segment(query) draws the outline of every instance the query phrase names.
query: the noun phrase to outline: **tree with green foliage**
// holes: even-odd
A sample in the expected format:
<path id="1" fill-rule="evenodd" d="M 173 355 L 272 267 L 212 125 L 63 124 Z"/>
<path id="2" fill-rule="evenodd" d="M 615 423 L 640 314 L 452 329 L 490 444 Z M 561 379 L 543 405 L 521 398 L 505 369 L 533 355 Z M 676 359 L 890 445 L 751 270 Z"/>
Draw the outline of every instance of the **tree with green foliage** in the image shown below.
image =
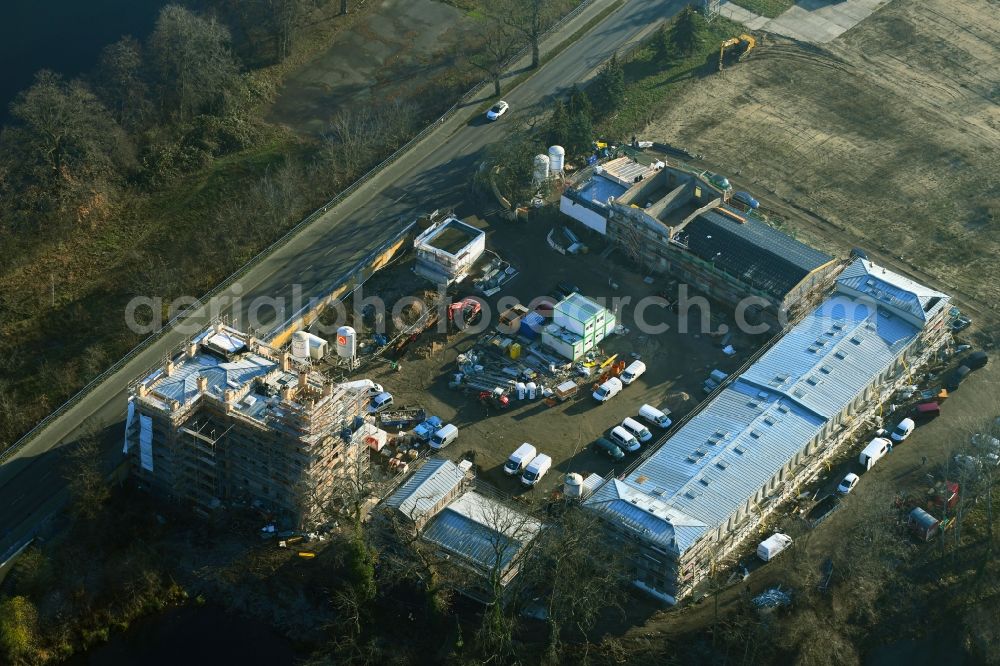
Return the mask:
<path id="1" fill-rule="evenodd" d="M 689 4 L 676 18 L 670 32 L 670 42 L 676 52 L 687 56 L 695 52 L 704 42 L 706 38 L 706 25 L 704 16 Z"/>
<path id="2" fill-rule="evenodd" d="M 161 113 L 166 117 L 186 121 L 200 113 L 221 111 L 228 91 L 238 82 L 238 66 L 229 49 L 230 35 L 228 29 L 213 18 L 203 18 L 180 5 L 167 5 L 160 12 L 153 32 L 148 41 L 149 62 L 155 75 Z"/>
<path id="3" fill-rule="evenodd" d="M 585 113 L 589 118 L 593 119 L 593 106 L 590 98 L 587 93 L 574 84 L 569 93 L 567 109 L 570 116 L 575 116 L 579 113 Z"/>
<path id="4" fill-rule="evenodd" d="M 0 602 L 0 652 L 5 658 L 3 663 L 16 664 L 24 664 L 32 662 L 31 656 L 37 643 L 38 621 L 37 611 L 30 600 L 22 596 L 3 598 Z"/>
<path id="5" fill-rule="evenodd" d="M 557 100 L 554 104 L 552 113 L 548 121 L 546 134 L 549 145 L 558 145 L 563 146 L 569 141 L 570 120 L 570 116 L 566 106 L 562 100 Z"/>
<path id="6" fill-rule="evenodd" d="M 592 101 L 596 113 L 600 116 L 605 116 L 620 108 L 624 101 L 626 88 L 625 83 L 624 69 L 617 58 L 617 54 L 613 54 L 601 69 L 588 91 L 588 95 Z"/>
<path id="7" fill-rule="evenodd" d="M 666 24 L 662 24 L 653 36 L 652 43 L 654 50 L 655 56 L 661 63 L 669 59 L 672 51 L 672 46 L 671 36 Z"/>
<path id="8" fill-rule="evenodd" d="M 570 117 L 568 137 L 565 148 L 569 154 L 578 155 L 589 153 L 591 149 L 593 141 L 593 130 L 591 116 L 589 112 L 586 108 L 578 108 Z"/>

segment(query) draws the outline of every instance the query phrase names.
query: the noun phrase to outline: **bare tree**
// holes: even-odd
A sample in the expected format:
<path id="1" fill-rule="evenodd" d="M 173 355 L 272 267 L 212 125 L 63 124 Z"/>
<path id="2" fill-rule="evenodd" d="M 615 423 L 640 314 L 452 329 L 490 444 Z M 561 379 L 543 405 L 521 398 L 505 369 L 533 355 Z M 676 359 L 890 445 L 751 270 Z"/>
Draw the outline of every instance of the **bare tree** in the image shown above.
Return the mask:
<path id="1" fill-rule="evenodd" d="M 498 97 L 502 94 L 501 85 L 502 76 L 509 62 L 517 53 L 521 46 L 521 41 L 515 38 L 511 29 L 497 20 L 493 20 L 483 27 L 476 39 L 479 50 L 469 59 L 472 65 L 483 72 L 494 84 L 494 96 Z"/>
<path id="2" fill-rule="evenodd" d="M 521 34 L 523 38 L 530 45 L 532 53 L 531 68 L 537 68 L 540 63 L 540 41 L 547 27 L 555 17 L 556 9 L 553 0 L 504 0 L 494 5 L 493 11 L 500 21 L 515 31 Z"/>
<path id="3" fill-rule="evenodd" d="M 97 435 L 93 433 L 87 433 L 80 437 L 77 443 L 69 445 L 65 460 L 65 474 L 71 499 L 70 510 L 75 518 L 91 520 L 99 515 L 110 496 L 110 490 L 103 470 L 100 447 Z"/>
<path id="4" fill-rule="evenodd" d="M 532 596 L 540 600 L 549 630 L 549 639 L 546 656 L 550 663 L 561 663 L 564 644 L 570 636 L 584 641 L 602 612 L 614 608 L 620 609 L 626 597 L 626 561 L 629 554 L 626 549 L 614 546 L 609 542 L 597 516 L 574 505 L 565 505 L 558 518 L 543 531 L 530 563 L 525 564 L 525 589 Z"/>
<path id="5" fill-rule="evenodd" d="M 201 112 L 220 107 L 226 92 L 237 80 L 237 64 L 229 50 L 230 35 L 227 29 L 212 18 L 206 19 L 178 5 L 168 5 L 161 10 L 148 44 L 151 68 L 156 73 L 161 109 L 165 115 L 187 120 Z"/>

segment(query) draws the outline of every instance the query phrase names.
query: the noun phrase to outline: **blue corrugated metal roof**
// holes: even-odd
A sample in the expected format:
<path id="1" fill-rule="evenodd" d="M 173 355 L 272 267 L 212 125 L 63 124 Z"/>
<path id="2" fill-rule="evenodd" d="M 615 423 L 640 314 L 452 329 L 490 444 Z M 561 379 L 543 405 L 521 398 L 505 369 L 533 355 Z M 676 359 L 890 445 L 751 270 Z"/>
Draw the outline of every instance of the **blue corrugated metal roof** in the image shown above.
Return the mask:
<path id="1" fill-rule="evenodd" d="M 493 569 L 499 556 L 501 568 L 506 568 L 517 555 L 537 534 L 541 526 L 540 522 L 473 491 L 468 491 L 435 516 L 427 525 L 423 534 L 424 538 L 484 569 Z"/>
<path id="2" fill-rule="evenodd" d="M 742 375 L 743 379 L 762 388 L 779 392 L 824 418 L 829 418 L 839 413 L 879 374 L 894 363 L 900 351 L 910 343 L 918 332 L 912 324 L 888 313 L 874 311 L 864 302 L 836 293 L 793 328 Z"/>
<path id="3" fill-rule="evenodd" d="M 385 501 L 385 505 L 397 509 L 405 516 L 415 521 L 420 518 L 460 485 L 465 477 L 465 473 L 452 461 L 445 459 L 430 459 Z"/>
<path id="4" fill-rule="evenodd" d="M 924 322 L 946 306 L 950 298 L 946 295 L 868 261 L 858 258 L 842 272 L 837 281 L 839 285 L 865 295 L 880 305 L 898 309 L 912 315 L 919 321 Z"/>
<path id="5" fill-rule="evenodd" d="M 899 317 L 838 293 L 829 297 L 808 316 L 789 331 L 750 368 L 726 388 L 624 479 L 606 483 L 584 504 L 640 533 L 649 541 L 682 553 L 702 535 L 718 528 L 764 486 L 836 416 L 886 369 L 917 335 L 917 327 Z"/>

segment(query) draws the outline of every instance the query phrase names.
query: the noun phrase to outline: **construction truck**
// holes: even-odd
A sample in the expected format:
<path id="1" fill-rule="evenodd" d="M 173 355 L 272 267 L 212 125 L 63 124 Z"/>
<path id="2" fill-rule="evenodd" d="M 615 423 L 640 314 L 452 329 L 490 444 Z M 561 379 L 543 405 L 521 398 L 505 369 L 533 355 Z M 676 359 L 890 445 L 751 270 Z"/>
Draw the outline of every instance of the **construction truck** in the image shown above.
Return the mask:
<path id="1" fill-rule="evenodd" d="M 745 59 L 756 46 L 757 42 L 753 36 L 748 34 L 741 34 L 740 36 L 727 39 L 723 41 L 720 46 L 718 67 L 719 71 L 723 71 L 727 58 L 727 54 L 731 62 L 739 62 Z"/>

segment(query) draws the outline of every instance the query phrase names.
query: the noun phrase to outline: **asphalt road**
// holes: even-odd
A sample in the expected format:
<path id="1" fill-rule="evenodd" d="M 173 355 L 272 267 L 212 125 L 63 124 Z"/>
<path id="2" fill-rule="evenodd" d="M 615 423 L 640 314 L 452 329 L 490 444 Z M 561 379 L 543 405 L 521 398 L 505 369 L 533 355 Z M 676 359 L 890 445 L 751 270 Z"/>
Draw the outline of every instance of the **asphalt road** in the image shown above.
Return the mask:
<path id="1" fill-rule="evenodd" d="M 478 110 L 491 90 L 480 95 L 409 152 L 260 263 L 226 294 L 231 299 L 238 294 L 242 303 L 235 313 L 230 306 L 221 310 L 243 326 L 259 296 L 284 301 L 286 315 L 293 314 L 292 300 L 297 292 L 304 305 L 310 296 L 322 295 L 358 261 L 419 214 L 460 204 L 483 147 L 502 140 L 509 124 L 578 83 L 587 80 L 614 51 L 647 35 L 659 22 L 675 14 L 685 3 L 681 0 L 630 0 L 505 96 L 512 110 L 498 123 L 484 123 Z M 121 460 L 119 436 L 123 428 L 127 383 L 161 361 L 165 353 L 182 343 L 190 333 L 171 331 L 55 421 L 0 468 L 0 557 L 64 502 L 63 455 L 86 429 L 103 432 L 110 466 Z M 595 0 L 594 4 L 551 36 L 543 46 L 542 55 L 577 31 L 601 9 L 610 5 L 610 0 Z M 257 309 L 263 327 L 281 320 L 278 306 Z M 202 310 L 188 320 L 207 324 L 212 314 Z M 508 79 L 520 75 L 527 60 L 515 65 Z"/>

